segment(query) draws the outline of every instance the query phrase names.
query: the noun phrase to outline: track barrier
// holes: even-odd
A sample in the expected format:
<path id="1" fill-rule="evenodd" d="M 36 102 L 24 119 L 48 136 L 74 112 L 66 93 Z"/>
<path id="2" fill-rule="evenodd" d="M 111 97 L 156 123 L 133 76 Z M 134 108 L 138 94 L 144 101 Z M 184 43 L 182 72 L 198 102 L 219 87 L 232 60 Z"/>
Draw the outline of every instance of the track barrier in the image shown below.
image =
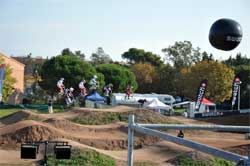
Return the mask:
<path id="1" fill-rule="evenodd" d="M 220 149 L 203 144 L 192 141 L 187 139 L 181 138 L 165 133 L 153 129 L 176 129 L 183 130 L 181 129 L 196 130 L 207 130 L 218 131 L 237 132 L 250 133 L 250 126 L 232 126 L 226 125 L 228 126 L 220 125 L 187 125 L 159 124 L 139 124 L 135 123 L 135 116 L 133 115 L 129 115 L 128 134 L 128 166 L 133 166 L 133 147 L 134 133 L 135 131 L 141 133 L 149 135 L 158 137 L 165 140 L 197 150 L 208 154 L 223 158 L 230 161 L 237 163 L 237 165 L 235 166 L 250 166 L 250 157 L 248 156 L 244 156 L 233 153 Z"/>

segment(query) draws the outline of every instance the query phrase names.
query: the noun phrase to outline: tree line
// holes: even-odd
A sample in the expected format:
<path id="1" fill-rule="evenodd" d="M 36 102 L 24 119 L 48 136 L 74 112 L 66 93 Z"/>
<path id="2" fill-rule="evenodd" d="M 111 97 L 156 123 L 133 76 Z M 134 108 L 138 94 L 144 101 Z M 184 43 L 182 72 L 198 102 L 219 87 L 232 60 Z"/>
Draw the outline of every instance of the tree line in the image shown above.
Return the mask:
<path id="1" fill-rule="evenodd" d="M 89 80 L 95 74 L 97 75 L 100 83 L 100 88 L 109 83 L 114 84 L 114 92 L 123 92 L 128 84 L 132 85 L 137 93 L 154 93 L 169 94 L 175 96 L 180 96 L 184 99 L 191 100 L 195 99 L 198 86 L 201 80 L 208 79 L 208 86 L 205 96 L 216 103 L 229 102 L 232 92 L 232 83 L 236 74 L 242 79 L 241 90 L 241 107 L 250 107 L 249 101 L 250 81 L 250 59 L 238 53 L 234 59 L 230 56 L 227 60 L 221 61 L 215 60 L 213 55 L 201 50 L 199 47 L 194 47 L 190 41 L 179 41 L 161 50 L 164 54 L 164 61 L 159 55 L 136 48 L 131 48 L 120 56 L 127 62 L 124 64 L 114 62 L 108 54 L 104 52 L 103 48 L 99 47 L 91 56 L 89 62 L 85 58 L 85 54 L 80 51 L 73 52 L 68 48 L 64 49 L 60 54 L 46 60 L 44 64 L 38 69 L 40 78 L 39 85 L 50 95 L 57 93 L 56 81 L 63 76 L 65 79 L 66 88 L 72 86 L 78 90 L 78 84 L 81 79 Z"/>

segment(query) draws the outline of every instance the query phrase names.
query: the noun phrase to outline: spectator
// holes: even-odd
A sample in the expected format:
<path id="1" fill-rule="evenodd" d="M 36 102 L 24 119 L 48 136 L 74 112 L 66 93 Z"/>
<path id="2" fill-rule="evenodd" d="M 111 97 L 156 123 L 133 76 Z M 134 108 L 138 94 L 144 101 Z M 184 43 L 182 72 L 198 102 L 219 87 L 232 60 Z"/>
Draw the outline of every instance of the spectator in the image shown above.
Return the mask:
<path id="1" fill-rule="evenodd" d="M 49 113 L 53 113 L 53 107 L 52 103 L 53 105 L 51 98 L 48 102 L 48 109 Z"/>
<path id="2" fill-rule="evenodd" d="M 177 137 L 184 138 L 184 134 L 182 130 L 179 130 L 178 135 L 177 133 Z"/>

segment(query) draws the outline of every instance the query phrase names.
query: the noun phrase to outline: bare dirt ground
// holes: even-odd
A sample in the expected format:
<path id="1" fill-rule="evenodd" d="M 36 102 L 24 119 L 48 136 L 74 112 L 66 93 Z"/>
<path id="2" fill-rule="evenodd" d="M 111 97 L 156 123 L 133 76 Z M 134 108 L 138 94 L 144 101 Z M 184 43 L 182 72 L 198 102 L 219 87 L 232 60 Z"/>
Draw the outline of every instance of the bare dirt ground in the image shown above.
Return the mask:
<path id="1" fill-rule="evenodd" d="M 224 125 L 229 125 L 246 126 L 250 126 L 250 113 L 244 113 L 246 114 L 234 115 L 233 115 L 222 117 L 206 118 L 200 119 L 198 120 L 202 121 L 215 124 Z"/>
<path id="2" fill-rule="evenodd" d="M 209 122 L 183 118 L 185 117 L 168 117 L 146 110 L 137 110 L 139 109 L 125 106 L 119 106 L 111 109 L 104 109 L 74 108 L 71 110 L 63 113 L 49 114 L 37 114 L 27 110 L 23 110 L 4 118 L 0 119 L 0 165 L 14 165 L 19 163 L 19 165 L 30 165 L 31 161 L 20 160 L 20 144 L 27 141 L 52 140 L 67 140 L 74 146 L 78 148 L 83 148 L 92 149 L 112 157 L 117 160 L 117 165 L 126 165 L 127 155 L 127 123 L 123 122 L 116 122 L 104 125 L 81 125 L 68 120 L 76 117 L 80 117 L 89 113 L 94 113 L 94 116 L 98 116 L 98 112 L 120 112 L 127 115 L 130 112 L 137 114 L 139 120 L 152 123 L 155 119 L 162 123 L 169 123 L 198 124 L 215 124 L 215 122 L 210 120 Z M 157 138 L 136 133 L 134 145 L 135 145 L 134 158 L 135 161 L 149 161 L 158 163 L 162 165 L 166 165 L 168 160 L 172 160 L 181 154 L 192 151 L 191 149 L 165 141 L 163 141 Z M 247 153 L 247 146 L 250 142 L 249 140 L 244 140 L 244 134 L 206 131 L 184 131 L 185 135 L 185 138 L 205 144 L 229 150 L 233 152 L 246 155 Z M 176 135 L 176 131 L 170 130 L 168 133 Z M 235 122 L 241 119 L 234 118 Z"/>

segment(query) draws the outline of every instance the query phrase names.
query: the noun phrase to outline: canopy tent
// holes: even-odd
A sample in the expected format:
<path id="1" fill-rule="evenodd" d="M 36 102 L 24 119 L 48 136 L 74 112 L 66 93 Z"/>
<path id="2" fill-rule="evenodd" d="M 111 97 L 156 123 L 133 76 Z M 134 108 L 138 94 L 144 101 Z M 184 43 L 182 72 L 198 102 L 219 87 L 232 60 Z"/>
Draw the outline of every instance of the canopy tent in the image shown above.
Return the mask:
<path id="1" fill-rule="evenodd" d="M 215 106 L 216 104 L 209 100 L 205 98 L 202 99 L 202 104 L 210 106 Z"/>
<path id="2" fill-rule="evenodd" d="M 195 106 L 195 102 L 190 102 L 189 107 L 188 111 L 187 109 L 187 113 L 188 115 L 187 116 L 192 118 L 197 117 L 202 117 L 213 116 L 217 116 L 218 114 L 217 110 L 216 109 L 216 104 L 209 100 L 205 98 L 203 98 L 199 109 L 200 110 L 196 111 Z"/>
<path id="3" fill-rule="evenodd" d="M 145 108 L 156 109 L 170 110 L 171 108 L 172 107 L 163 103 L 159 100 L 157 99 L 153 99 L 149 104 L 145 106 Z"/>
<path id="4" fill-rule="evenodd" d="M 104 97 L 100 96 L 97 92 L 94 92 L 94 93 L 86 97 L 86 100 L 95 101 L 104 101 L 105 100 Z"/>

